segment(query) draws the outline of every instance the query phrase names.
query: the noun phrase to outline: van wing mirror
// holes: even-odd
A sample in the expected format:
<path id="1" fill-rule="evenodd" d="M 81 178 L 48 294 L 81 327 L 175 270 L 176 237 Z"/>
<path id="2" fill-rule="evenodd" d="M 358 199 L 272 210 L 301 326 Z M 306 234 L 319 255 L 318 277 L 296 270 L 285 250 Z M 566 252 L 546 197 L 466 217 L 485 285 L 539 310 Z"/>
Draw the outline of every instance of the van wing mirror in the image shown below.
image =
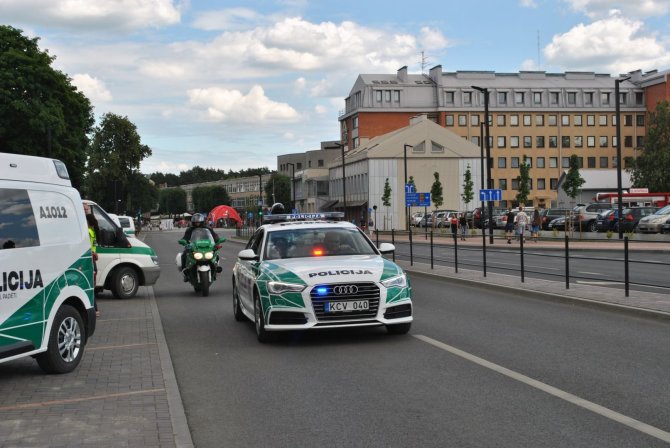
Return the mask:
<path id="1" fill-rule="evenodd" d="M 186 246 L 188 243 L 188 241 L 184 239 L 180 239 L 179 241 L 178 239 L 178 244 L 183 245 L 181 246 Z"/>
<path id="2" fill-rule="evenodd" d="M 378 248 L 381 254 L 393 253 L 395 251 L 395 247 L 393 244 L 389 243 L 381 243 Z"/>
<path id="3" fill-rule="evenodd" d="M 244 249 L 238 253 L 238 258 L 242 260 L 249 261 L 255 261 L 259 260 L 259 256 L 251 249 Z"/>

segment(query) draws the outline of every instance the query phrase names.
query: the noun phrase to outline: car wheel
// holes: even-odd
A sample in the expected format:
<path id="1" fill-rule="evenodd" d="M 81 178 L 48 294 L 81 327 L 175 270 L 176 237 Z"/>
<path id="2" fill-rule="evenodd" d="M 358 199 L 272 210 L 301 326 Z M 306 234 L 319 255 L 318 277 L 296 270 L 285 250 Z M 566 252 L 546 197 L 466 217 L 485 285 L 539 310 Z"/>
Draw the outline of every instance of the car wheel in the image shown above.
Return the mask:
<path id="1" fill-rule="evenodd" d="M 127 266 L 123 266 L 115 271 L 112 282 L 112 292 L 115 297 L 121 299 L 128 299 L 134 297 L 139 288 L 139 276 L 136 270 Z"/>
<path id="2" fill-rule="evenodd" d="M 47 373 L 54 373 L 59 374 L 71 372 L 78 366 L 82 358 L 85 344 L 85 335 L 82 318 L 75 308 L 68 305 L 64 305 L 57 311 L 49 336 L 48 347 L 47 351 L 36 356 L 36 359 L 40 367 Z"/>
<path id="3" fill-rule="evenodd" d="M 391 325 L 387 325 L 386 327 L 389 334 L 399 335 L 406 334 L 408 333 L 411 327 L 411 322 L 407 323 Z"/>
<path id="4" fill-rule="evenodd" d="M 258 292 L 254 292 L 254 320 L 257 337 L 259 342 L 264 343 L 271 342 L 274 338 L 274 334 L 270 332 L 266 331 L 265 326 L 264 315 L 261 304 L 260 299 Z"/>
<path id="5" fill-rule="evenodd" d="M 236 321 L 241 322 L 245 320 L 245 317 L 241 309 L 241 305 L 239 297 L 239 292 L 235 281 L 233 279 L 233 308 L 234 316 Z"/>
<path id="6" fill-rule="evenodd" d="M 595 220 L 591 220 L 593 221 L 589 221 L 587 228 L 589 232 L 596 232 L 597 230 L 597 224 Z"/>

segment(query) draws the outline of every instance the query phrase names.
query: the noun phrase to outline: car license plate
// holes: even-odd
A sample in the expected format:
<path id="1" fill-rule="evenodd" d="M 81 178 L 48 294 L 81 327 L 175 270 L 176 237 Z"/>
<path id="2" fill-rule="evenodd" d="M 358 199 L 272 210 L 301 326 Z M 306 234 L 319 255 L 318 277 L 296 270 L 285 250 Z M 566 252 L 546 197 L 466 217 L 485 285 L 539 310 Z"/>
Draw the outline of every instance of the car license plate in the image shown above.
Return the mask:
<path id="1" fill-rule="evenodd" d="M 324 310 L 326 313 L 341 312 L 345 312 L 364 311 L 369 310 L 369 301 L 365 300 L 361 300 L 357 301 L 348 301 L 326 302 L 324 305 Z"/>

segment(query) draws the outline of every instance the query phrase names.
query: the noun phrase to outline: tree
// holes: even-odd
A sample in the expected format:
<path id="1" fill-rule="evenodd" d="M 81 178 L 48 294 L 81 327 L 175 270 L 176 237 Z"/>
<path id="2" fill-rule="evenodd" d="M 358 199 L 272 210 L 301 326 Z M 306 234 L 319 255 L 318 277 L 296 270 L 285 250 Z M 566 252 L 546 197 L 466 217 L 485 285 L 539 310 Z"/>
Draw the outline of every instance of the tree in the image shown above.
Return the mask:
<path id="1" fill-rule="evenodd" d="M 278 202 L 283 204 L 287 213 L 291 211 L 290 206 L 292 203 L 291 178 L 287 176 L 276 173 L 275 172 L 264 186 L 264 190 L 266 198 L 266 203 L 272 205 Z"/>
<path id="2" fill-rule="evenodd" d="M 519 168 L 520 175 L 517 176 L 518 186 L 516 198 L 518 205 L 526 205 L 528 198 L 530 194 L 530 167 L 527 156 L 524 155 L 522 163 Z"/>
<path id="3" fill-rule="evenodd" d="M 146 177 L 140 173 L 137 172 L 132 174 L 129 184 L 128 191 L 126 212 L 134 216 L 139 213 L 148 212 L 157 208 L 159 199 L 159 192 L 155 185 Z"/>
<path id="4" fill-rule="evenodd" d="M 577 154 L 570 155 L 569 166 L 569 170 L 563 182 L 562 187 L 565 192 L 572 200 L 573 205 L 577 196 L 579 195 L 581 188 L 585 181 L 581 176 L 579 172 L 579 160 Z M 572 221 L 572 215 L 569 215 L 566 224 L 566 229 L 573 229 L 574 227 Z"/>
<path id="5" fill-rule="evenodd" d="M 214 208 L 219 205 L 230 205 L 231 201 L 226 189 L 221 185 L 213 185 L 211 186 L 197 187 L 193 189 L 192 194 L 193 209 L 196 212 L 208 213 Z"/>
<path id="6" fill-rule="evenodd" d="M 38 44 L 39 38 L 30 39 L 24 36 L 21 30 L 8 26 L 0 26 L 0 152 L 16 153 L 57 158 L 66 164 L 73 185 L 77 188 L 81 188 L 85 174 L 85 166 L 89 134 L 94 124 L 93 110 L 89 100 L 71 84 L 71 80 L 65 74 L 51 67 L 55 58 L 46 51 L 40 50 Z"/>
<path id="7" fill-rule="evenodd" d="M 166 188 L 159 191 L 159 212 L 162 214 L 172 215 L 186 212 L 186 192 L 182 189 L 177 187 L 175 188 Z"/>
<path id="8" fill-rule="evenodd" d="M 388 207 L 391 206 L 391 196 L 392 190 L 389 183 L 389 178 L 386 178 L 385 182 L 383 195 L 381 199 L 382 199 L 382 203 L 386 208 L 386 216 L 384 229 L 386 230 L 386 221 L 388 221 Z"/>
<path id="9" fill-rule="evenodd" d="M 626 160 L 628 164 L 627 170 L 631 172 L 632 182 L 635 187 L 646 187 L 651 192 L 666 192 L 670 191 L 670 147 L 670 103 L 664 101 L 657 104 L 655 112 L 650 113 L 648 126 L 644 144 L 640 149 L 637 159 L 630 158 Z"/>
<path id="10" fill-rule="evenodd" d="M 464 174 L 463 188 L 463 192 L 461 195 L 461 197 L 466 206 L 466 212 L 470 203 L 474 198 L 474 184 L 472 178 L 471 168 L 468 163 L 466 170 Z"/>
<path id="11" fill-rule="evenodd" d="M 108 210 L 125 209 L 126 205 L 123 199 L 128 196 L 129 181 L 134 173 L 138 171 L 140 163 L 144 158 L 151 155 L 151 149 L 142 143 L 136 127 L 129 119 L 112 113 L 103 115 L 100 125 L 95 130 L 89 149 L 88 169 L 90 174 L 87 183 L 87 195 Z"/>
<path id="12" fill-rule="evenodd" d="M 431 199 L 434 205 L 436 211 L 443 203 L 443 191 L 441 183 L 439 179 L 439 173 L 434 171 L 434 181 L 431 187 Z M 433 218 L 433 227 L 435 227 L 436 222 Z"/>

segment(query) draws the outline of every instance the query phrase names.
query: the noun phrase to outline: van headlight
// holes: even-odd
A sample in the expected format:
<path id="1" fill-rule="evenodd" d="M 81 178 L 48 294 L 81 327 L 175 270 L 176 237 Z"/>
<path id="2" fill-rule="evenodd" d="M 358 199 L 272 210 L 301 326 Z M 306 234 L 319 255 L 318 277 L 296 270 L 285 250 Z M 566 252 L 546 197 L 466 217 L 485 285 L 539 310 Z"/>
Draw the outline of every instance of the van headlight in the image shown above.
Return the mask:
<path id="1" fill-rule="evenodd" d="M 398 287 L 403 288 L 407 286 L 407 279 L 405 274 L 401 274 L 401 275 L 394 277 L 381 281 L 381 284 L 387 288 L 394 287 Z"/>
<path id="2" fill-rule="evenodd" d="M 269 292 L 273 294 L 280 294 L 286 292 L 300 292 L 302 291 L 307 287 L 304 285 L 289 283 L 271 281 L 267 283 Z"/>
<path id="3" fill-rule="evenodd" d="M 206 258 L 204 259 L 210 260 L 212 259 L 214 255 L 212 251 L 205 253 L 204 257 Z"/>
<path id="4" fill-rule="evenodd" d="M 201 260 L 203 258 L 203 254 L 200 252 L 195 252 L 193 256 L 194 256 L 194 259 L 199 260 Z"/>
<path id="5" fill-rule="evenodd" d="M 151 258 L 151 259 L 154 264 L 155 265 L 159 265 L 158 257 L 156 255 L 152 255 Z"/>

